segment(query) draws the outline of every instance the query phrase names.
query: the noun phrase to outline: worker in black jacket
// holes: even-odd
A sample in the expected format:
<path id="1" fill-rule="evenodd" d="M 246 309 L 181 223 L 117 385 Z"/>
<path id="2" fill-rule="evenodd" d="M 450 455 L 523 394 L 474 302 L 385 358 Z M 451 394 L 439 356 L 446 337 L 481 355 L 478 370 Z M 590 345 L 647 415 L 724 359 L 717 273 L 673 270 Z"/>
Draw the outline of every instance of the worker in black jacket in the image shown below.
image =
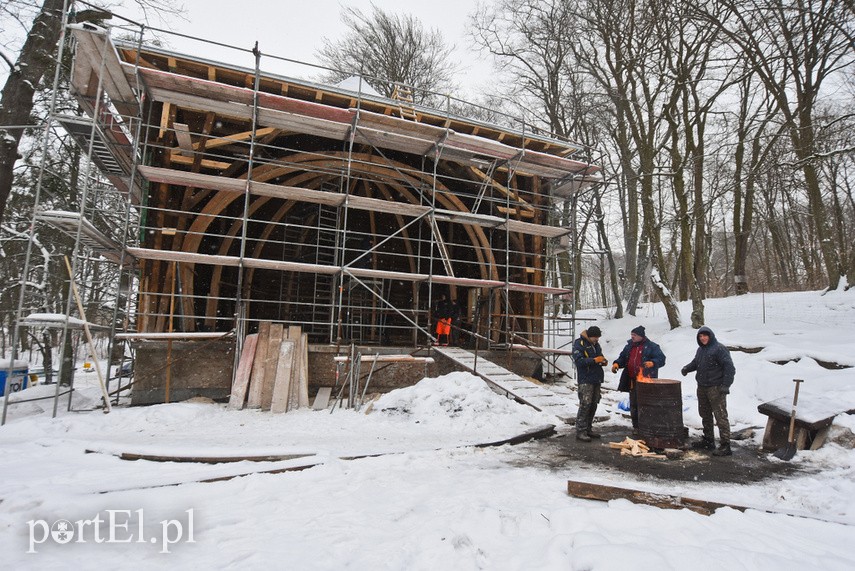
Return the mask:
<path id="1" fill-rule="evenodd" d="M 607 359 L 603 356 L 599 341 L 602 331 L 596 326 L 591 326 L 581 333 L 580 337 L 573 342 L 572 357 L 577 370 L 577 376 L 579 405 L 576 420 L 576 439 L 585 442 L 590 442 L 592 438 L 600 438 L 599 434 L 592 431 L 592 423 L 601 394 L 601 387 L 604 377 L 603 367 L 607 366 Z"/>
<path id="2" fill-rule="evenodd" d="M 730 456 L 732 453 L 730 445 L 730 426 L 727 412 L 726 397 L 735 378 L 735 368 L 728 348 L 718 342 L 712 330 L 704 326 L 697 331 L 697 342 L 699 347 L 693 360 L 680 370 L 684 377 L 690 372 L 696 371 L 698 406 L 699 413 L 702 419 L 703 431 L 702 439 L 692 443 L 692 448 L 712 450 L 714 456 Z M 719 448 L 715 449 L 714 432 L 714 425 L 718 425 L 720 442 Z"/>

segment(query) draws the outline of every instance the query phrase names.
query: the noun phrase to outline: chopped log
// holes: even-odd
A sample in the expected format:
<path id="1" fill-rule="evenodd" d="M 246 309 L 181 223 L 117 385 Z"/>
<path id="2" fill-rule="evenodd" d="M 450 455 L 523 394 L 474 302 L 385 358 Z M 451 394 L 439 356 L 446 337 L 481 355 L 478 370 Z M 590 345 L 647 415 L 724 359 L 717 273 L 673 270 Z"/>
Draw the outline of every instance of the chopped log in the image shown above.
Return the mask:
<path id="1" fill-rule="evenodd" d="M 618 449 L 621 451 L 621 455 L 628 455 L 644 457 L 658 458 L 663 459 L 668 457 L 665 455 L 652 452 L 643 440 L 636 440 L 626 437 L 622 442 L 609 442 L 608 446 L 613 449 Z"/>
<path id="2" fill-rule="evenodd" d="M 247 408 L 261 408 L 261 397 L 263 384 L 267 363 L 270 330 L 272 323 L 268 321 L 262 321 L 259 326 L 256 354 L 252 370 L 247 401 Z"/>
<path id="3" fill-rule="evenodd" d="M 238 410 L 242 409 L 245 403 L 253 364 L 255 357 L 257 346 L 258 334 L 249 334 L 245 339 L 231 393 L 228 407 L 234 410 Z"/>

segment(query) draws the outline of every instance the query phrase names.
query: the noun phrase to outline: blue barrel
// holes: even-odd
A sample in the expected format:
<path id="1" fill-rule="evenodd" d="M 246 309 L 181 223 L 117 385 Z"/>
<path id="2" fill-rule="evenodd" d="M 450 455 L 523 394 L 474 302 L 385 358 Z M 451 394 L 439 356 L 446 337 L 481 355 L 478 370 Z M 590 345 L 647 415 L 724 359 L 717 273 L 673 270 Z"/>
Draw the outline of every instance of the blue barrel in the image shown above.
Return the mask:
<path id="1" fill-rule="evenodd" d="M 11 374 L 8 379 L 11 392 L 17 392 L 27 388 L 28 376 L 28 363 L 25 361 L 15 361 L 12 365 L 11 370 Z M 10 360 L 0 360 L 0 395 L 5 395 L 7 383 L 7 375 L 9 375 Z"/>

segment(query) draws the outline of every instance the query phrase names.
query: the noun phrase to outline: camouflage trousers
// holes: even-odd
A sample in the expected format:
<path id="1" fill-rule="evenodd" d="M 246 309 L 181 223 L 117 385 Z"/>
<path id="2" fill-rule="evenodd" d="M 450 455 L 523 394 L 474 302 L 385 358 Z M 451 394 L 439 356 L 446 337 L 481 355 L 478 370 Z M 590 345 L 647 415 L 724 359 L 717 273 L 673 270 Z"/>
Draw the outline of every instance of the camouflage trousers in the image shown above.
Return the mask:
<path id="1" fill-rule="evenodd" d="M 595 384 L 586 384 L 578 384 L 578 393 L 579 403 L 575 426 L 577 433 L 586 433 L 591 430 L 593 420 L 601 395 L 601 386 L 599 383 Z"/>
<path id="2" fill-rule="evenodd" d="M 721 386 L 709 386 L 711 387 L 697 386 L 698 409 L 702 420 L 703 432 L 703 437 L 709 441 L 714 441 L 714 428 L 717 424 L 719 431 L 720 443 L 729 443 L 730 439 L 730 427 L 726 405 L 726 394 L 721 394 Z"/>

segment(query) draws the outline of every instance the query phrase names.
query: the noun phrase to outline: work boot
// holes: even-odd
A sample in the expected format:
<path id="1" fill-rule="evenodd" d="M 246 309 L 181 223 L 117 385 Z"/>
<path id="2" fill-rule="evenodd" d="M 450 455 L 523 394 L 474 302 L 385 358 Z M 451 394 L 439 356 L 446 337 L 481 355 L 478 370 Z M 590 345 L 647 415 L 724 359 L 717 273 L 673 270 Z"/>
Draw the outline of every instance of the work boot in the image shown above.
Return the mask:
<path id="1" fill-rule="evenodd" d="M 693 449 L 710 450 L 715 450 L 715 445 L 713 440 L 712 440 L 705 437 L 700 440 L 695 441 L 690 444 Z M 729 451 L 729 445 L 728 448 Z"/>
<path id="2" fill-rule="evenodd" d="M 593 431 L 592 430 L 588 430 L 586 434 L 587 434 L 587 436 L 593 439 L 599 439 L 601 438 L 601 434 Z"/>
<path id="3" fill-rule="evenodd" d="M 718 448 L 712 452 L 712 456 L 732 456 L 732 451 L 729 442 L 722 442 Z"/>
<path id="4" fill-rule="evenodd" d="M 580 432 L 576 434 L 576 439 L 583 442 L 591 442 L 592 438 L 589 434 L 582 432 Z"/>

